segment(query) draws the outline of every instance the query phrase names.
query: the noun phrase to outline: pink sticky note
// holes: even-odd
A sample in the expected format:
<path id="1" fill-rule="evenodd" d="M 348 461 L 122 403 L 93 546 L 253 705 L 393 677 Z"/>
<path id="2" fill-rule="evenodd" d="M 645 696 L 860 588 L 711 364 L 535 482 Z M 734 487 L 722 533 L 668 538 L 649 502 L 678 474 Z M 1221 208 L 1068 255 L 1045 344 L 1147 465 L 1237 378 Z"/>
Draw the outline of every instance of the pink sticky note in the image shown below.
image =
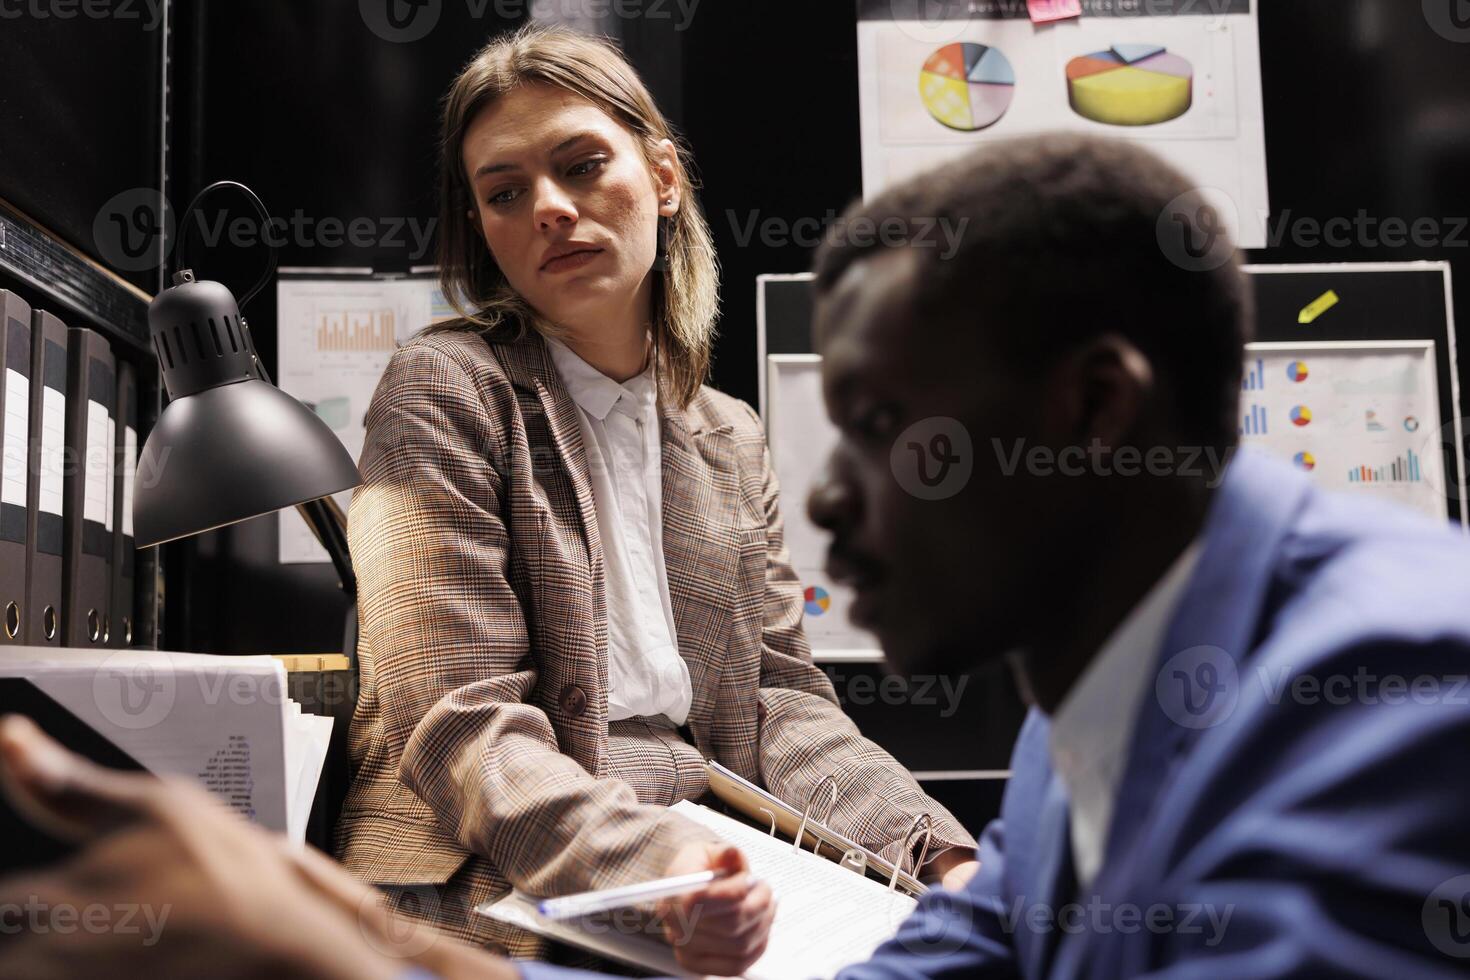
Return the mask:
<path id="1" fill-rule="evenodd" d="M 1080 17 L 1082 13 L 1081 0 L 1027 0 L 1030 17 L 1034 23 L 1047 23 L 1074 17 Z"/>

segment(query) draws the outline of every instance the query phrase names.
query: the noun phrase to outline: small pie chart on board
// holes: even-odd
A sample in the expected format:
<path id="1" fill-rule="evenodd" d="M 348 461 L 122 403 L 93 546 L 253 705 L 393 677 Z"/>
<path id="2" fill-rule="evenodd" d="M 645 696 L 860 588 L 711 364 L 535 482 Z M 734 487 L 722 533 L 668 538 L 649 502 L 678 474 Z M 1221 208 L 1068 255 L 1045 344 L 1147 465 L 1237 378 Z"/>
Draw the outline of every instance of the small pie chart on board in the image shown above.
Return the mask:
<path id="1" fill-rule="evenodd" d="M 920 73 L 919 86 L 920 97 L 931 116 L 941 124 L 955 130 L 969 132 L 988 128 L 1000 120 L 1009 109 L 1015 92 L 1016 79 L 1012 63 L 998 48 L 971 42 L 955 42 L 936 49 L 926 61 Z"/>
<path id="2" fill-rule="evenodd" d="M 1077 114 L 1095 122 L 1119 126 L 1139 126 L 1160 124 L 1184 115 L 1193 105 L 1194 69 L 1190 62 L 1159 45 L 1137 44 L 1118 44 L 1109 49 L 1074 58 L 1065 66 L 1070 105 Z"/>

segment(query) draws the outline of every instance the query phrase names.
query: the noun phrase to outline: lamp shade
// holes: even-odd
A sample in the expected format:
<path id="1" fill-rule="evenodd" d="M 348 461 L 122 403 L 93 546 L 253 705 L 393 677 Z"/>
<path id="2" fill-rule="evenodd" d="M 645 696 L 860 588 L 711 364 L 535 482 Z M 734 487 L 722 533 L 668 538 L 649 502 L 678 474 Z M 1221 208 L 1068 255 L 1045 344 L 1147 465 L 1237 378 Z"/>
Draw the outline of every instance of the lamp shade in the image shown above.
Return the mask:
<path id="1" fill-rule="evenodd" d="M 246 326 L 230 291 L 220 283 L 194 280 L 186 271 L 150 304 L 150 330 L 171 400 L 151 431 L 139 457 L 134 490 L 134 535 L 138 547 L 147 547 L 313 500 L 356 486 L 362 480 L 350 455 L 329 427 L 307 407 L 263 379 Z"/>
<path id="2" fill-rule="evenodd" d="M 202 391 L 170 403 L 151 432 L 139 458 L 134 497 L 134 528 L 136 544 L 146 547 L 268 513 L 354 487 L 361 481 L 353 460 L 332 431 L 318 416 L 283 391 L 260 380 L 251 379 Z"/>

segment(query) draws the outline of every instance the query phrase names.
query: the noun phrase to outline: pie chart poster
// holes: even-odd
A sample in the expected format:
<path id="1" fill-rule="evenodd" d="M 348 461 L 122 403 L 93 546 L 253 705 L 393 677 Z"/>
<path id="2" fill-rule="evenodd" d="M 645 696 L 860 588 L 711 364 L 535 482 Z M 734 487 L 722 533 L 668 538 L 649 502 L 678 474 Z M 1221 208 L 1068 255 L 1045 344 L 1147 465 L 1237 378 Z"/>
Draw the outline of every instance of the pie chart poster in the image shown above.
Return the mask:
<path id="1" fill-rule="evenodd" d="M 1042 26 L 1032 25 L 1022 5 L 990 5 L 987 11 L 971 12 L 966 4 L 948 4 L 913 21 L 918 5 L 887 0 L 859 0 L 858 45 L 863 187 L 866 196 L 989 141 L 1049 131 L 1077 131 L 1135 140 L 1159 153 L 1192 178 L 1221 213 L 1242 248 L 1265 248 L 1268 197 L 1258 29 L 1254 0 L 1213 0 L 1209 3 L 1150 3 L 1147 15 L 1119 15 L 1085 0 L 1083 18 Z"/>

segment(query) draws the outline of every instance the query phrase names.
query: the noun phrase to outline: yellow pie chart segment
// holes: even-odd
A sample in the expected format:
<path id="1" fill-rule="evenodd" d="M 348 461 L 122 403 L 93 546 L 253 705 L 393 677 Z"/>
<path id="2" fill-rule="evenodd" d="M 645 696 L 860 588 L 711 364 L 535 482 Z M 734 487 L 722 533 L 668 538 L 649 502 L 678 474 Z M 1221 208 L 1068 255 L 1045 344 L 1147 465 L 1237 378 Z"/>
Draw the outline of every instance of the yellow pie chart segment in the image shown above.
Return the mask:
<path id="1" fill-rule="evenodd" d="M 926 71 L 921 74 L 920 90 L 923 102 L 935 119 L 949 127 L 961 130 L 972 129 L 969 97 L 965 82 Z"/>
<path id="2" fill-rule="evenodd" d="M 1177 118 L 1190 109 L 1193 101 L 1193 70 L 1187 61 L 1161 48 L 1148 49 L 1141 45 L 1121 46 L 1075 59 L 1067 69 L 1070 101 L 1073 109 L 1084 118 L 1109 125 L 1126 126 L 1156 125 Z"/>

